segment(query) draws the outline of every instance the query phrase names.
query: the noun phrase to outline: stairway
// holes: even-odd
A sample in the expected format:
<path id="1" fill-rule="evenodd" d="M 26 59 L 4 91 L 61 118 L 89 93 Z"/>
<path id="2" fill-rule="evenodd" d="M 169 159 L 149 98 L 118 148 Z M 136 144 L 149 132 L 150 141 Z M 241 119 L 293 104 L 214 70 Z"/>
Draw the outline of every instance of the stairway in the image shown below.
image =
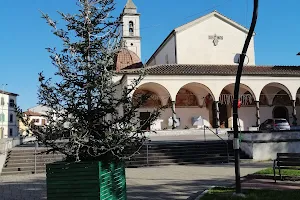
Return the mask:
<path id="1" fill-rule="evenodd" d="M 145 145 L 141 150 L 139 154 L 133 157 L 131 160 L 127 161 L 127 167 L 133 167 L 167 165 L 177 164 L 179 165 L 202 164 L 216 164 L 232 162 L 234 161 L 234 156 L 233 145 L 232 141 L 228 141 L 228 157 L 227 154 L 227 146 L 225 142 L 221 141 L 194 142 L 196 141 L 188 142 L 153 142 L 148 145 L 148 160 L 147 157 L 147 149 Z M 241 159 L 248 159 L 248 157 L 241 151 Z"/>
<path id="2" fill-rule="evenodd" d="M 2 170 L 1 176 L 8 175 L 30 174 L 34 174 L 35 172 L 35 152 L 34 148 L 30 147 L 16 147 L 18 148 L 14 148 L 8 152 L 5 163 Z M 64 158 L 62 154 L 38 154 L 46 150 L 43 148 L 38 148 L 36 158 L 36 173 L 44 173 L 46 170 L 45 165 L 48 163 L 57 162 L 55 161 L 60 161 Z"/>
<path id="3" fill-rule="evenodd" d="M 227 148 L 225 142 L 221 141 L 209 141 L 205 142 L 197 141 L 167 142 L 163 141 L 159 142 L 152 142 L 148 144 L 148 160 L 147 157 L 147 147 L 146 145 L 142 147 L 139 153 L 126 162 L 127 167 L 161 166 L 164 165 L 180 165 L 203 164 L 217 164 L 230 162 L 234 162 L 232 143 L 232 141 L 228 141 L 228 153 L 229 157 L 227 157 Z M 5 164 L 1 174 L 1 176 L 7 175 L 30 174 L 34 174 L 35 168 L 35 163 L 34 148 L 24 146 L 15 148 L 8 152 Z M 63 154 L 38 154 L 36 158 L 36 173 L 42 173 L 46 172 L 45 165 L 49 163 L 63 160 Z M 241 151 L 241 158 L 248 159 L 248 157 Z M 45 150 L 44 148 L 38 148 L 37 153 L 39 153 Z"/>

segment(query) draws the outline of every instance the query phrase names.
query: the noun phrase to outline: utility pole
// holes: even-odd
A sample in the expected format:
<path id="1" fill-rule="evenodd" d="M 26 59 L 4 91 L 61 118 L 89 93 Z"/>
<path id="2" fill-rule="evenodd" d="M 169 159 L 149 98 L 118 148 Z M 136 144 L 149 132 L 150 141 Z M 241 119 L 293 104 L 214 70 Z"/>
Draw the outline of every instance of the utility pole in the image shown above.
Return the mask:
<path id="1" fill-rule="evenodd" d="M 251 24 L 242 52 L 240 56 L 238 68 L 236 76 L 236 79 L 234 91 L 233 112 L 233 118 L 234 138 L 233 145 L 234 151 L 235 161 L 235 165 L 236 187 L 236 193 L 237 195 L 241 194 L 241 190 L 240 169 L 240 153 L 239 140 L 238 119 L 238 110 L 239 92 L 241 76 L 242 76 L 243 67 L 246 55 L 249 45 L 250 42 L 254 33 L 258 15 L 258 1 L 260 0 L 254 0 L 254 6 L 252 20 Z"/>

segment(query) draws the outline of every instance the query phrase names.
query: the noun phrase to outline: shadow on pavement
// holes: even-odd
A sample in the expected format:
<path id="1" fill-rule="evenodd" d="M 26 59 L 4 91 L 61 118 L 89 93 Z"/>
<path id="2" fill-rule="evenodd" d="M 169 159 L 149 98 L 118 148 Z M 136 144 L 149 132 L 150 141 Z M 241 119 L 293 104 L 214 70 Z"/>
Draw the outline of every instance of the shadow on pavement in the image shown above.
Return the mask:
<path id="1" fill-rule="evenodd" d="M 169 183 L 159 184 L 160 181 L 166 181 L 163 179 L 154 181 L 155 185 L 127 185 L 127 192 L 128 200 L 145 200 L 149 199 L 154 200 L 166 200 L 183 199 L 192 200 L 196 197 L 203 191 L 211 186 L 220 185 L 226 186 L 232 184 L 232 182 L 224 179 L 205 180 L 193 181 L 177 180 L 179 181 L 174 180 Z M 4 182 L 1 176 L 0 183 L 0 199 L 7 200 L 46 200 L 46 183 L 45 178 L 33 178 L 29 176 L 27 180 L 23 178 L 19 181 L 17 176 L 12 176 L 6 177 Z M 8 181 L 9 178 L 12 181 Z"/>
<path id="2" fill-rule="evenodd" d="M 20 177 L 16 176 L 11 176 L 7 177 L 4 177 L 5 181 L 3 181 L 3 177 L 0 177 L 0 199 L 7 200 L 43 200 L 47 199 L 46 196 L 46 182 L 44 178 L 31 178 L 28 180 L 16 180 Z"/>
<path id="3" fill-rule="evenodd" d="M 179 199 L 192 200 L 198 196 L 202 192 L 206 189 L 210 188 L 212 186 L 230 186 L 233 182 L 226 179 L 214 179 L 212 180 L 186 181 L 178 180 L 177 182 L 173 181 L 168 184 L 146 185 L 132 186 L 128 186 L 128 200 L 139 200 L 143 199 L 148 200 L 146 199 L 153 200 L 170 200 Z M 155 182 L 164 181 L 163 179 L 161 180 L 155 180 Z"/>

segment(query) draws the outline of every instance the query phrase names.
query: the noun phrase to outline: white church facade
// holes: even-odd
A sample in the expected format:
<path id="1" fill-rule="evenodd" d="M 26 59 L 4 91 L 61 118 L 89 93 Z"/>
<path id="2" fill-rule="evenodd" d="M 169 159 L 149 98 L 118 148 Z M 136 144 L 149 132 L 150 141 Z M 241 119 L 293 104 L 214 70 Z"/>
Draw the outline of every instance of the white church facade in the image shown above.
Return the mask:
<path id="1" fill-rule="evenodd" d="M 176 118 L 177 129 L 184 129 L 197 128 L 197 118 L 202 118 L 205 125 L 211 127 L 232 128 L 232 105 L 235 76 L 237 68 L 236 56 L 242 49 L 248 30 L 232 20 L 215 11 L 175 29 L 171 32 L 144 65 L 140 62 L 141 54 L 140 19 L 137 9 L 132 0 L 128 0 L 123 12 L 123 39 L 126 45 L 118 56 L 117 65 L 118 76 L 122 80 L 124 85 L 129 85 L 137 77 L 142 66 L 148 75 L 142 81 L 133 95 L 146 92 L 151 94 L 151 98 L 140 110 L 140 117 L 145 119 L 156 106 L 168 105 L 168 109 L 163 112 L 155 126 L 148 128 L 160 130 L 173 128 L 169 122 L 171 118 Z M 294 66 L 255 66 L 255 35 L 253 35 L 248 51 L 243 74 L 241 81 L 240 100 L 242 104 L 239 110 L 239 122 L 241 130 L 247 130 L 252 127 L 257 127 L 265 120 L 273 118 L 286 118 L 291 125 L 296 125 L 300 116 L 300 67 Z"/>

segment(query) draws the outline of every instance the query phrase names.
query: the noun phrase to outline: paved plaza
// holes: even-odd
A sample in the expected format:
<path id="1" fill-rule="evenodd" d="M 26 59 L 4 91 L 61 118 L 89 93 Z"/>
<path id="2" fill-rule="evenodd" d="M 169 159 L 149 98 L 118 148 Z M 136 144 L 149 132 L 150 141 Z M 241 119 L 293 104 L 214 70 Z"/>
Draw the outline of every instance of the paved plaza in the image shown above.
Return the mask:
<path id="1" fill-rule="evenodd" d="M 139 200 L 143 199 L 156 200 L 187 199 L 192 199 L 200 192 L 212 186 L 226 186 L 234 183 L 234 164 L 225 164 L 223 165 L 214 165 L 180 166 L 175 165 L 171 166 L 127 169 L 126 173 L 127 177 L 128 196 L 128 200 Z M 0 177 L 0 200 L 37 200 L 46 199 L 46 189 L 45 174 L 37 174 L 39 175 L 16 176 L 4 176 Z M 243 176 L 267 167 L 272 165 L 269 163 L 241 163 L 241 173 Z"/>

